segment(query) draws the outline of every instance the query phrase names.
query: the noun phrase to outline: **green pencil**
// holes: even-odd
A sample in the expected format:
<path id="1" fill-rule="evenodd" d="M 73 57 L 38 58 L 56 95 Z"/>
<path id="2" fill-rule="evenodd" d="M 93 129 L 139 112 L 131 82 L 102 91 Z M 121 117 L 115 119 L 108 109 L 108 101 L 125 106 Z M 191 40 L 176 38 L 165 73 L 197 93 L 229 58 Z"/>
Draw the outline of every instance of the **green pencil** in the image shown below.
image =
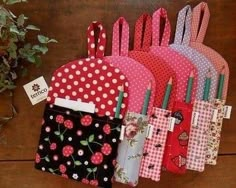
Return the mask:
<path id="1" fill-rule="evenodd" d="M 115 118 L 119 118 L 120 112 L 121 107 L 124 94 L 124 86 L 122 85 L 119 90 L 119 95 L 117 105 L 116 107 Z"/>
<path id="2" fill-rule="evenodd" d="M 223 88 L 224 84 L 225 74 L 225 68 L 223 65 L 221 72 L 219 76 L 218 89 L 217 95 L 217 99 L 222 99 Z"/>
<path id="3" fill-rule="evenodd" d="M 144 103 L 141 114 L 146 115 L 147 113 L 148 106 L 150 98 L 151 92 L 151 82 L 149 82 L 149 84 L 147 88 L 145 96 Z"/>
<path id="4" fill-rule="evenodd" d="M 205 101 L 208 101 L 209 100 L 209 96 L 211 84 L 211 72 L 209 68 L 208 74 L 207 72 L 205 83 L 204 88 L 203 100 Z"/>
<path id="5" fill-rule="evenodd" d="M 172 87 L 172 81 L 173 83 L 172 78 L 171 76 L 166 87 L 164 99 L 162 105 L 162 109 L 167 109 L 167 107 L 169 100 L 170 95 Z"/>
<path id="6" fill-rule="evenodd" d="M 190 103 L 191 99 L 192 88 L 194 79 L 194 76 L 193 71 L 191 71 L 188 81 L 187 89 L 185 101 L 186 103 Z"/>

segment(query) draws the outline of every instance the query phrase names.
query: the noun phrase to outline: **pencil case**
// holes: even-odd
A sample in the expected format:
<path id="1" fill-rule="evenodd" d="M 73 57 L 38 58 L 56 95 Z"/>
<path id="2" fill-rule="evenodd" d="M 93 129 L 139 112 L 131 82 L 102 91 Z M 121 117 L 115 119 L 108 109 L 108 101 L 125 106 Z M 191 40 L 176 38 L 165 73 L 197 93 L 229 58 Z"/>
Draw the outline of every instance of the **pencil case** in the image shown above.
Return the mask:
<path id="1" fill-rule="evenodd" d="M 111 179 L 112 179 L 114 172 L 114 162 L 117 155 L 118 141 L 119 143 L 120 128 L 122 123 L 122 119 L 112 119 L 107 116 L 98 116 L 97 114 L 93 114 L 80 111 L 75 111 L 62 107 L 56 106 L 51 104 L 47 104 L 44 113 L 39 144 L 35 161 L 35 168 L 47 172 L 78 181 L 95 186 L 104 187 L 112 187 Z"/>
<path id="2" fill-rule="evenodd" d="M 114 177 L 115 181 L 126 184 L 128 184 L 131 186 L 136 186 L 138 183 L 140 165 L 142 156 L 143 156 L 143 149 L 146 136 L 147 129 L 148 123 L 148 119 L 146 115 L 144 115 L 132 112 L 128 112 L 124 120 L 125 129 L 124 130 L 124 137 L 123 139 L 119 145 L 118 149 L 117 164 L 116 164 Z"/>
<path id="3" fill-rule="evenodd" d="M 213 117 L 211 123 L 210 121 L 210 125 L 208 135 L 208 140 L 206 150 L 206 164 L 212 165 L 216 165 L 220 142 L 222 126 L 223 122 L 224 114 L 224 110 L 225 100 L 215 99 L 213 102 L 213 110 L 215 111 L 212 115 L 216 117 Z"/>
<path id="4" fill-rule="evenodd" d="M 172 113 L 172 117 L 176 118 L 175 119 L 175 123 L 173 132 L 168 132 L 167 140 L 163 159 L 163 166 L 165 170 L 175 173 L 180 174 L 182 174 L 186 172 L 186 162 L 188 145 L 190 129 L 191 120 L 192 112 L 193 105 L 184 102 L 176 101 L 174 105 Z"/>
<path id="5" fill-rule="evenodd" d="M 194 103 L 193 107 L 193 111 L 191 127 L 189 138 L 188 150 L 187 155 L 187 163 L 186 165 L 187 169 L 188 169 L 201 172 L 204 171 L 205 165 L 205 160 L 206 150 L 209 128 L 212 116 L 212 111 L 213 107 L 212 103 L 205 101 L 200 100 L 196 100 Z"/>
<path id="6" fill-rule="evenodd" d="M 170 123 L 171 111 L 154 107 L 153 110 L 152 116 L 150 117 L 149 124 L 154 127 L 153 128 L 152 132 L 152 136 L 147 138 L 145 142 L 143 157 L 141 163 L 141 167 L 139 173 L 140 176 L 146 178 L 156 181 L 159 181 L 161 172 L 162 162 L 165 146 L 166 142 L 167 134 Z M 149 131 L 150 133 L 150 128 Z"/>

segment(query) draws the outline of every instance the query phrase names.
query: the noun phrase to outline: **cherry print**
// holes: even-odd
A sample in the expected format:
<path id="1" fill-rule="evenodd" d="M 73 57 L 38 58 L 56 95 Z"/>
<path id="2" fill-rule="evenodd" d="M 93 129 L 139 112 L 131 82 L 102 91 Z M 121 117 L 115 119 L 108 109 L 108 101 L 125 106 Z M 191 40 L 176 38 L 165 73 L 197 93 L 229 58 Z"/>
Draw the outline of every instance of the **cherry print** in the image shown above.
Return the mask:
<path id="1" fill-rule="evenodd" d="M 63 156 L 68 157 L 72 155 L 74 151 L 74 148 L 72 146 L 68 145 L 66 146 L 64 146 L 62 151 L 63 155 Z"/>
<path id="2" fill-rule="evenodd" d="M 65 120 L 64 122 L 64 126 L 69 129 L 72 129 L 73 127 L 73 122 L 70 120 Z"/>
<path id="3" fill-rule="evenodd" d="M 61 164 L 59 167 L 60 172 L 63 174 L 65 173 L 67 169 L 65 165 Z"/>
<path id="4" fill-rule="evenodd" d="M 83 178 L 82 181 L 82 183 L 87 184 L 89 184 L 89 180 L 85 178 Z"/>
<path id="5" fill-rule="evenodd" d="M 56 118 L 56 122 L 61 124 L 62 123 L 64 122 L 64 117 L 61 115 L 57 115 Z"/>
<path id="6" fill-rule="evenodd" d="M 98 181 L 96 180 L 91 180 L 90 183 L 91 184 L 89 185 L 98 186 Z"/>
<path id="7" fill-rule="evenodd" d="M 98 152 L 94 153 L 91 157 L 91 162 L 96 165 L 101 164 L 103 161 L 103 156 L 101 152 Z"/>
<path id="8" fill-rule="evenodd" d="M 50 145 L 50 149 L 53 150 L 55 150 L 57 148 L 57 144 L 55 143 L 51 143 Z"/>
<path id="9" fill-rule="evenodd" d="M 82 117 L 80 121 L 81 123 L 81 125 L 86 126 L 90 126 L 92 122 L 92 117 L 90 115 L 86 115 Z"/>
<path id="10" fill-rule="evenodd" d="M 41 159 L 39 154 L 37 152 L 36 155 L 35 161 L 36 163 L 40 163 Z"/>
<path id="11" fill-rule="evenodd" d="M 104 133 L 108 135 L 109 134 L 111 133 L 111 128 L 109 124 L 105 124 L 103 128 Z"/>
<path id="12" fill-rule="evenodd" d="M 101 152 L 105 155 L 109 155 L 111 153 L 112 149 L 110 145 L 111 144 L 105 143 L 104 143 L 101 149 Z"/>

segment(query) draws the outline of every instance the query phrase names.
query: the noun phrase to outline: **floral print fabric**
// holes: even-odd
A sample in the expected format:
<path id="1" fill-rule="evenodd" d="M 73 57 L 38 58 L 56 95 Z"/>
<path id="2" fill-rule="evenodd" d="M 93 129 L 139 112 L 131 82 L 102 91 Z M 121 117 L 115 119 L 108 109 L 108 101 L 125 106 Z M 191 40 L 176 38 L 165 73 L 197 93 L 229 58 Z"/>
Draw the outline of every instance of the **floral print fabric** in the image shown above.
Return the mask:
<path id="1" fill-rule="evenodd" d="M 115 119 L 111 120 L 109 117 L 105 116 L 100 117 L 95 114 L 86 113 L 77 111 L 77 112 L 64 108 L 47 104 L 45 109 L 38 149 L 35 161 L 35 167 L 40 170 L 45 171 L 82 182 L 86 184 L 103 187 L 111 187 L 111 181 L 114 171 L 115 160 L 117 152 L 120 130 L 122 119 Z"/>
<path id="2" fill-rule="evenodd" d="M 128 112 L 126 116 L 124 121 L 125 125 L 125 130 L 124 139 L 119 145 L 118 150 L 117 163 L 115 169 L 115 181 L 131 185 L 132 186 L 136 186 L 138 183 L 139 171 L 141 160 L 143 153 L 143 149 L 146 136 L 148 122 L 147 120 L 147 116 L 139 114 L 132 112 Z"/>

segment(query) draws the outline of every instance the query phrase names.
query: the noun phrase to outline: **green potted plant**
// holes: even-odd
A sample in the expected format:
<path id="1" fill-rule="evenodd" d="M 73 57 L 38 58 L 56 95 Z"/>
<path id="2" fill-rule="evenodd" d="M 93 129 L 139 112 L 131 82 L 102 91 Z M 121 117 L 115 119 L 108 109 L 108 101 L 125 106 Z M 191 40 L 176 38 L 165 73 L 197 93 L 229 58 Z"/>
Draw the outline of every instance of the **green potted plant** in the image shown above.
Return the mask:
<path id="1" fill-rule="evenodd" d="M 41 65 L 41 56 L 47 53 L 48 49 L 47 45 L 50 43 L 54 43 L 58 42 L 54 39 L 51 39 L 43 35 L 39 34 L 37 36 L 37 41 L 39 42 L 33 44 L 27 39 L 28 33 L 33 32 L 37 32 L 41 30 L 37 27 L 28 23 L 29 18 L 22 14 L 17 16 L 5 6 L 16 4 L 14 3 L 23 3 L 28 1 L 26 0 L 2 0 L 2 5 L 0 5 L 0 94 L 6 91 L 12 91 L 16 88 L 15 81 L 19 76 L 24 76 L 27 72 L 27 67 L 30 63 L 37 67 Z M 0 127 L 5 123 L 11 119 L 15 112 L 14 107 L 13 108 L 13 115 L 10 117 L 0 117 Z"/>

